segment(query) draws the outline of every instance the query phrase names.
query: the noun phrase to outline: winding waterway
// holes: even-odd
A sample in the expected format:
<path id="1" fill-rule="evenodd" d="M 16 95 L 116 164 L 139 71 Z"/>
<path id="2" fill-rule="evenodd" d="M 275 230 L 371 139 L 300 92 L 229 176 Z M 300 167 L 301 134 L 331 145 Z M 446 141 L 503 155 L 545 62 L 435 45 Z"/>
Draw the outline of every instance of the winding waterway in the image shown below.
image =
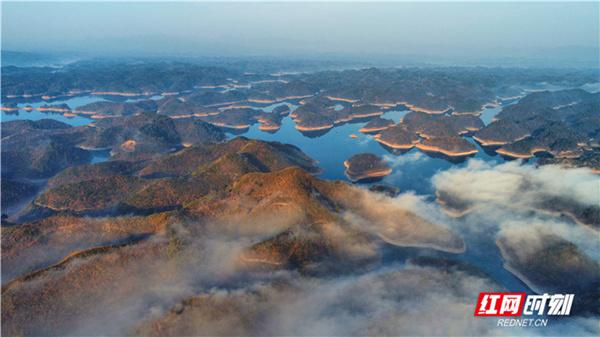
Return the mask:
<path id="1" fill-rule="evenodd" d="M 468 159 L 455 161 L 431 155 L 414 148 L 406 152 L 398 152 L 386 149 L 371 136 L 358 131 L 367 121 L 339 125 L 318 136 L 314 135 L 307 136 L 296 129 L 295 124 L 291 117 L 287 116 L 282 121 L 281 128 L 274 133 L 259 130 L 259 124 L 254 124 L 247 130 L 235 134 L 225 130 L 229 139 L 242 135 L 249 138 L 293 144 L 317 161 L 321 171 L 319 177 L 330 180 L 348 180 L 344 173 L 343 162 L 353 155 L 365 152 L 372 153 L 383 157 L 393 169 L 393 173 L 377 182 L 397 187 L 402 192 L 410 192 L 423 197 L 428 202 L 434 202 L 434 190 L 430 180 L 435 174 L 453 167 L 462 167 L 468 164 Z M 403 263 L 409 258 L 419 256 L 430 256 L 441 257 L 470 263 L 488 274 L 495 280 L 511 291 L 531 291 L 527 286 L 502 266 L 503 261 L 492 237 L 461 233 L 467 246 L 467 250 L 460 254 L 442 253 L 434 250 L 407 248 L 387 245 L 383 248 L 384 262 L 389 263 Z M 86 125 L 94 120 L 82 116 L 66 117 L 59 113 L 53 113 L 23 110 L 26 104 L 35 108 L 47 103 L 42 101 L 17 105 L 21 108 L 18 112 L 2 112 L 2 121 L 22 119 L 36 120 L 50 118 L 75 126 Z M 55 104 L 67 103 L 72 109 L 90 103 L 107 99 L 99 96 L 81 96 L 51 102 Z M 485 152 L 475 141 L 467 137 L 480 151 L 472 157 L 488 162 L 501 163 L 505 161 L 502 157 Z M 484 110 L 481 117 L 485 124 L 489 124 L 502 107 L 495 107 Z M 381 117 L 399 122 L 409 111 L 388 111 Z M 95 153 L 91 162 L 95 163 L 108 160 L 110 155 L 107 151 Z M 285 104 L 289 105 L 292 111 L 297 107 L 297 102 L 288 102 L 259 107 L 265 111 L 269 112 L 278 105 Z"/>

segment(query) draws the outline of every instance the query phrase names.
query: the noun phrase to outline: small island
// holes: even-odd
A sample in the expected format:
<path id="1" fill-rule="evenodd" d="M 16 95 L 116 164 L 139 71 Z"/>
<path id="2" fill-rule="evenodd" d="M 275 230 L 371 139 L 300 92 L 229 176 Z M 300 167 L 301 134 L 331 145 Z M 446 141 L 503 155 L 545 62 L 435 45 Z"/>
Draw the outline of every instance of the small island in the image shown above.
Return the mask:
<path id="1" fill-rule="evenodd" d="M 19 109 L 17 104 L 12 102 L 10 103 L 6 103 L 1 106 L 1 111 L 5 111 L 9 112 L 14 111 L 18 111 L 18 109 Z"/>
<path id="2" fill-rule="evenodd" d="M 382 131 L 394 125 L 395 123 L 391 120 L 378 117 L 371 119 L 365 126 L 358 130 L 363 133 L 373 133 Z"/>
<path id="3" fill-rule="evenodd" d="M 378 183 L 373 185 L 369 187 L 369 191 L 378 193 L 382 194 L 391 198 L 397 197 L 400 193 L 400 189 L 398 187 L 391 185 Z"/>
<path id="4" fill-rule="evenodd" d="M 290 113 L 290 109 L 288 105 L 284 104 L 283 104 L 276 107 L 272 110 L 272 113 L 282 115 L 280 116 L 285 116 L 289 114 Z"/>
<path id="5" fill-rule="evenodd" d="M 261 111 L 250 108 L 233 108 L 222 111 L 220 114 L 205 117 L 201 117 L 202 120 L 219 127 L 236 130 L 243 130 L 247 129 L 258 121 Z"/>
<path id="6" fill-rule="evenodd" d="M 75 109 L 75 112 L 79 114 L 96 116 L 96 119 L 111 116 L 127 116 L 147 112 L 153 112 L 157 111 L 157 105 L 155 101 L 151 100 L 143 100 L 135 102 L 123 102 L 101 101 L 90 103 L 82 106 Z"/>
<path id="7" fill-rule="evenodd" d="M 367 104 L 363 105 L 353 106 L 352 108 L 348 109 L 347 113 L 350 119 L 356 119 L 376 117 L 380 116 L 384 113 L 381 108 L 375 105 Z"/>
<path id="8" fill-rule="evenodd" d="M 466 115 L 455 116 L 443 115 L 430 115 L 419 112 L 410 112 L 404 116 L 402 123 L 407 125 L 412 130 L 424 138 L 446 137 L 463 135 L 480 130 L 484 125 L 480 118 L 478 117 Z"/>
<path id="9" fill-rule="evenodd" d="M 378 142 L 390 148 L 395 149 L 405 149 L 405 150 L 413 148 L 419 140 L 418 136 L 413 132 L 406 127 L 406 125 L 401 124 L 397 124 L 385 130 L 375 138 Z"/>
<path id="10" fill-rule="evenodd" d="M 294 119 L 296 125 L 296 129 L 303 131 L 315 131 L 328 130 L 334 127 L 334 122 L 328 118 L 318 114 L 306 111 L 307 112 L 298 113 Z"/>
<path id="11" fill-rule="evenodd" d="M 597 307 L 598 296 L 597 292 L 598 276 L 600 269 L 599 264 L 575 244 L 549 231 L 539 229 L 524 236 L 521 232 L 515 233 L 515 229 L 507 231 L 497 237 L 496 243 L 505 262 L 503 267 L 517 277 L 537 293 L 567 291 L 571 293 L 582 294 L 580 298 L 575 297 L 573 306 L 581 310 L 592 310 Z M 532 237 L 538 238 L 540 244 L 523 249 L 522 244 L 523 240 L 536 240 Z M 545 261 L 553 261 L 551 268 Z"/>
<path id="12" fill-rule="evenodd" d="M 45 104 L 36 109 L 39 111 L 42 112 L 49 112 L 66 113 L 70 113 L 71 109 L 67 104 L 63 103 L 62 104 L 50 105 Z"/>
<path id="13" fill-rule="evenodd" d="M 446 137 L 424 139 L 415 146 L 422 151 L 438 153 L 451 157 L 463 157 L 473 155 L 478 152 L 477 148 L 473 144 L 461 137 L 456 136 Z"/>
<path id="14" fill-rule="evenodd" d="M 526 138 L 530 135 L 530 131 L 520 125 L 507 120 L 497 120 L 483 128 L 472 137 L 483 146 L 500 146 L 518 141 L 522 139 Z"/>
<path id="15" fill-rule="evenodd" d="M 259 129 L 263 131 L 270 132 L 274 132 L 280 129 L 283 116 L 277 113 L 273 112 L 269 113 L 265 113 L 261 115 L 258 119 L 258 121 L 260 124 Z"/>
<path id="16" fill-rule="evenodd" d="M 390 174 L 393 170 L 379 157 L 370 153 L 362 153 L 353 156 L 344 162 L 346 176 L 353 182 L 357 182 L 366 180 L 382 178 Z"/>

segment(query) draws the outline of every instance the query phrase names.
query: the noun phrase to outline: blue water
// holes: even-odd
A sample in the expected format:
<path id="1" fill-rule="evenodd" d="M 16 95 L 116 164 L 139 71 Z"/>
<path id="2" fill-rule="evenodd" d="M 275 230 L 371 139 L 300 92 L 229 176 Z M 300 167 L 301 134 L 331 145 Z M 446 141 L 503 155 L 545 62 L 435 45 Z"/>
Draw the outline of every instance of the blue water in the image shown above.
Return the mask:
<path id="1" fill-rule="evenodd" d="M 101 101 L 107 101 L 107 99 L 99 96 L 90 95 L 88 96 L 78 96 L 65 99 L 54 100 L 50 101 L 40 101 L 29 103 L 22 103 L 18 104 L 18 107 L 25 107 L 26 105 L 30 105 L 35 108 L 36 108 L 45 104 L 62 104 L 64 103 L 68 105 L 73 109 L 91 103 Z"/>
<path id="2" fill-rule="evenodd" d="M 448 158 L 441 158 L 413 149 L 405 153 L 393 151 L 384 147 L 374 140 L 372 135 L 363 134 L 359 131 L 368 121 L 343 124 L 332 129 L 320 135 L 306 135 L 297 130 L 292 119 L 288 116 L 283 119 L 281 128 L 273 134 L 259 130 L 259 124 L 252 125 L 243 135 L 250 138 L 293 144 L 301 149 L 308 155 L 318 161 L 318 165 L 322 170 L 320 177 L 332 180 L 346 180 L 343 162 L 354 154 L 369 152 L 384 157 L 393 169 L 393 173 L 384 178 L 381 182 L 399 187 L 403 191 L 413 191 L 422 195 L 432 195 L 433 189 L 429 182 L 431 177 L 441 170 L 445 170 L 455 165 L 462 166 L 467 162 L 450 162 Z M 26 111 L 21 109 L 15 112 L 2 112 L 1 120 L 6 121 L 22 119 L 37 120 L 48 118 L 60 121 L 75 126 L 80 126 L 88 124 L 94 120 L 83 116 L 67 117 L 59 113 L 32 111 Z M 90 95 L 52 101 L 52 104 L 67 104 L 73 109 L 90 103 L 108 100 L 104 97 Z M 487 161 L 503 162 L 502 157 L 489 155 L 475 142 L 471 139 L 467 138 L 481 150 L 475 157 Z M 410 111 L 388 111 L 382 117 L 398 122 Z M 502 108 L 491 108 L 484 111 L 481 117 L 485 124 L 489 123 Z M 293 111 L 297 106 L 297 102 L 264 105 L 260 108 L 267 112 L 282 104 L 287 104 Z M 93 161 L 98 162 L 109 159 L 109 153 L 95 153 Z M 28 104 L 35 108 L 48 103 L 44 101 L 17 104 L 21 108 Z M 123 100 L 131 102 L 140 100 L 140 98 L 133 98 L 125 99 L 117 97 L 116 100 Z M 159 99 L 163 96 L 156 95 L 150 99 Z M 359 138 L 349 138 L 352 134 Z M 229 138 L 236 136 L 229 133 Z"/>
<path id="3" fill-rule="evenodd" d="M 494 116 L 499 113 L 502 109 L 502 107 L 497 107 L 493 108 L 489 108 L 484 110 L 479 118 L 483 121 L 484 125 L 486 125 L 490 124 L 493 120 Z"/>
<path id="4" fill-rule="evenodd" d="M 74 126 L 81 126 L 89 124 L 93 120 L 86 117 L 79 116 L 71 117 L 66 117 L 59 113 L 44 112 L 36 111 L 37 110 L 30 111 L 18 110 L 20 111 L 8 112 L 2 111 L 1 120 L 3 122 L 15 120 L 30 120 L 53 119 Z"/>
<path id="5" fill-rule="evenodd" d="M 66 117 L 61 113 L 47 112 L 41 112 L 36 110 L 28 111 L 23 110 L 24 106 L 31 105 L 34 109 L 46 104 L 60 104 L 65 103 L 72 109 L 74 109 L 87 104 L 100 101 L 105 101 L 106 99 L 96 96 L 78 96 L 62 100 L 54 100 L 50 102 L 40 101 L 29 103 L 20 103 L 16 105 L 20 108 L 18 111 L 9 111 L 11 112 L 2 111 L 1 118 L 1 122 L 16 120 L 30 120 L 53 119 L 74 126 L 80 126 L 89 124 L 93 119 L 84 116 Z"/>
<path id="6" fill-rule="evenodd" d="M 372 136 L 358 132 L 368 121 L 343 124 L 320 135 L 306 135 L 297 130 L 292 119 L 288 116 L 283 119 L 281 128 L 273 133 L 261 131 L 256 123 L 241 135 L 250 138 L 280 142 L 295 145 L 308 155 L 317 161 L 322 171 L 318 176 L 330 180 L 346 180 L 343 163 L 346 159 L 358 153 L 369 152 L 383 157 L 393 169 L 392 173 L 379 182 L 399 187 L 402 192 L 413 191 L 431 201 L 435 200 L 431 178 L 437 173 L 455 166 L 465 166 L 468 161 L 452 162 L 447 158 L 438 158 L 415 149 L 405 152 L 397 152 L 384 147 L 374 140 Z M 461 254 L 450 254 L 431 250 L 386 246 L 385 260 L 399 262 L 418 255 L 429 255 L 464 261 L 478 267 L 509 290 L 532 292 L 519 279 L 503 268 L 500 253 L 491 236 L 477 236 L 462 233 L 468 250 Z M 2 112 L 2 120 L 28 119 L 35 120 L 49 117 L 75 126 L 86 125 L 93 120 L 80 116 L 68 118 L 60 114 L 35 111 L 27 112 L 20 110 L 18 114 Z M 55 104 L 66 103 L 73 109 L 89 103 L 106 100 L 106 98 L 95 96 L 83 96 L 51 102 Z M 472 138 L 466 137 L 480 150 L 474 157 L 485 161 L 500 163 L 505 161 L 502 157 L 486 153 Z M 388 111 L 382 117 L 398 122 L 410 111 Z M 481 117 L 485 124 L 489 124 L 501 108 L 491 108 L 484 111 Z M 110 156 L 109 151 L 93 151 L 92 164 L 108 160 Z M 293 111 L 297 106 L 297 102 L 272 104 L 259 107 L 267 112 L 282 104 L 287 104 Z M 29 104 L 35 108 L 46 102 L 37 102 Z M 228 134 L 228 138 L 234 138 L 235 134 Z M 132 102 L 139 99 L 125 99 Z M 353 134 L 359 138 L 349 138 Z"/>
<path id="7" fill-rule="evenodd" d="M 429 182 L 431 177 L 440 171 L 445 170 L 455 165 L 461 166 L 466 165 L 466 160 L 460 163 L 453 163 L 444 158 L 438 158 L 414 148 L 407 152 L 403 153 L 391 151 L 381 145 L 370 135 L 364 134 L 358 131 L 368 122 L 350 123 L 335 127 L 324 134 L 313 138 L 306 136 L 295 128 L 295 124 L 289 116 L 283 119 L 281 128 L 273 134 L 259 130 L 259 124 L 252 125 L 249 130 L 241 135 L 249 138 L 280 142 L 295 145 L 312 158 L 318 161 L 318 165 L 322 169 L 321 178 L 332 180 L 347 180 L 344 171 L 343 162 L 354 154 L 368 152 L 384 157 L 393 168 L 393 173 L 385 178 L 380 182 L 397 186 L 403 191 L 412 191 L 424 195 L 431 195 L 434 191 Z M 471 140 L 477 146 L 480 151 L 475 157 L 486 161 L 505 162 L 500 156 L 492 156 L 484 152 L 477 143 Z M 388 111 L 382 117 L 399 122 L 408 111 Z M 269 111 L 274 106 L 270 106 L 265 110 Z M 353 134 L 359 138 L 349 138 Z M 493 112 L 497 113 L 500 110 L 495 108 Z M 236 135 L 230 134 L 230 138 Z"/>
<path id="8" fill-rule="evenodd" d="M 93 121 L 91 118 L 83 116 L 67 117 L 60 113 L 48 112 L 41 112 L 36 110 L 30 111 L 25 111 L 24 107 L 29 105 L 35 109 L 45 104 L 52 105 L 66 103 L 71 109 L 75 109 L 84 105 L 101 101 L 114 101 L 135 102 L 148 99 L 157 100 L 163 98 L 163 96 L 157 95 L 150 97 L 145 97 L 127 98 L 115 96 L 86 95 L 88 96 L 78 96 L 65 99 L 61 99 L 49 101 L 38 101 L 30 103 L 18 103 L 19 111 L 2 111 L 1 117 L 1 121 L 24 120 L 29 120 L 52 119 L 66 123 L 73 126 L 81 126 L 86 125 Z"/>
<path id="9" fill-rule="evenodd" d="M 467 158 L 460 162 L 452 162 L 447 158 L 439 158 L 425 153 L 415 148 L 403 153 L 389 150 L 381 145 L 370 136 L 357 131 L 367 122 L 350 123 L 335 127 L 322 135 L 312 138 L 306 136 L 295 128 L 293 120 L 288 116 L 283 119 L 281 128 L 273 134 L 259 130 L 259 125 L 254 125 L 241 135 L 251 138 L 293 144 L 317 161 L 319 166 L 323 170 L 319 177 L 330 180 L 346 180 L 343 163 L 346 159 L 355 154 L 369 152 L 384 157 L 393 168 L 393 172 L 379 182 L 399 187 L 402 192 L 413 191 L 430 201 L 434 200 L 434 189 L 430 180 L 436 173 L 455 167 L 467 166 Z M 457 254 L 443 253 L 433 250 L 388 246 L 384 250 L 384 261 L 398 263 L 411 257 L 427 255 L 463 261 L 475 266 L 486 273 L 493 279 L 510 291 L 532 292 L 524 283 L 504 268 L 501 255 L 492 235 L 473 235 L 469 233 L 461 233 L 467 247 L 466 253 Z M 501 163 L 505 161 L 501 156 L 485 152 L 483 148 L 470 137 L 465 137 L 478 148 L 479 152 L 473 157 L 488 162 Z M 388 111 L 382 117 L 398 122 L 410 111 Z M 489 124 L 501 108 L 486 109 L 481 117 L 485 124 Z M 275 105 L 263 108 L 266 111 L 271 111 Z M 357 135 L 359 138 L 350 138 L 351 134 Z M 229 133 L 229 138 L 237 136 Z M 291 105 L 293 111 L 297 106 Z"/>

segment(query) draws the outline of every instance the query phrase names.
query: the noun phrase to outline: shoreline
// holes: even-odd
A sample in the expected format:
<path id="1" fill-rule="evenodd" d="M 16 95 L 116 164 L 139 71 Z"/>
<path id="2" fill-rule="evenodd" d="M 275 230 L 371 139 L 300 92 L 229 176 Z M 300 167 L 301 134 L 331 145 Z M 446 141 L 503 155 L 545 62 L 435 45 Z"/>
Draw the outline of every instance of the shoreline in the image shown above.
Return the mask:
<path id="1" fill-rule="evenodd" d="M 276 131 L 280 129 L 281 128 L 280 124 L 279 126 L 272 125 L 274 126 L 265 125 L 261 125 L 257 128 L 262 131 Z"/>
<path id="2" fill-rule="evenodd" d="M 525 159 L 535 157 L 537 153 L 546 153 L 550 154 L 555 158 L 575 159 L 580 157 L 581 155 L 574 154 L 570 155 L 561 155 L 554 152 L 546 148 L 535 148 L 529 151 L 529 153 L 520 153 L 512 152 L 501 148 L 496 150 L 496 154 L 497 153 L 504 156 L 520 159 Z"/>
<path id="3" fill-rule="evenodd" d="M 373 178 L 381 178 L 387 176 L 391 174 L 393 170 L 390 168 L 382 169 L 363 174 L 356 175 L 349 171 L 350 164 L 347 159 L 343 164 L 345 168 L 344 172 L 347 177 L 353 182 L 357 182 L 363 180 Z"/>
<path id="4" fill-rule="evenodd" d="M 364 133 L 372 133 L 382 131 L 387 129 L 392 126 L 388 126 L 384 127 L 372 128 L 368 128 L 362 127 L 364 128 L 359 129 L 359 132 Z"/>
<path id="5" fill-rule="evenodd" d="M 319 131 L 332 129 L 334 127 L 333 123 L 332 125 L 319 126 L 313 127 L 307 127 L 299 125 L 296 122 L 295 128 L 300 131 Z"/>
<path id="6" fill-rule="evenodd" d="M 335 126 L 335 124 L 329 124 L 317 126 L 303 126 L 297 123 L 302 123 L 301 121 L 295 120 L 294 119 L 295 125 L 296 123 L 295 128 L 300 131 L 320 131 L 333 129 Z"/>
<path id="7" fill-rule="evenodd" d="M 384 112 L 372 112 L 374 113 L 358 114 L 354 115 L 354 114 L 349 115 L 345 118 L 338 119 L 334 121 L 334 124 L 342 124 L 350 122 L 354 120 L 359 119 L 374 117 L 378 117 L 384 114 Z"/>
<path id="8" fill-rule="evenodd" d="M 234 129 L 239 130 L 246 129 L 250 128 L 251 125 L 247 124 L 241 124 L 235 125 L 223 123 L 215 122 L 207 122 L 209 123 L 216 126 L 224 128 Z"/>
<path id="9" fill-rule="evenodd" d="M 521 273 L 514 267 L 512 267 L 508 258 L 507 257 L 507 253 L 505 249 L 500 240 L 501 239 L 496 239 L 495 242 L 500 252 L 501 257 L 504 261 L 503 268 L 512 274 L 521 281 L 533 291 L 537 293 L 545 293 L 538 287 L 530 280 Z"/>
<path id="10" fill-rule="evenodd" d="M 390 239 L 383 234 L 378 232 L 377 235 L 384 241 L 390 244 L 400 247 L 426 248 L 440 251 L 450 253 L 457 254 L 464 253 L 467 248 L 465 243 L 463 239 L 461 239 L 462 244 L 461 248 L 456 248 L 445 246 L 445 247 L 435 243 L 402 243 L 399 241 Z"/>
<path id="11" fill-rule="evenodd" d="M 417 145 L 418 141 L 410 144 L 396 144 L 390 143 L 384 140 L 383 140 L 379 137 L 374 137 L 375 140 L 380 143 L 393 149 L 400 149 L 404 150 L 411 149 Z"/>
<path id="12" fill-rule="evenodd" d="M 496 153 L 500 155 L 517 159 L 526 159 L 534 157 L 532 156 L 534 155 L 530 153 L 528 154 L 521 154 L 501 149 L 497 149 L 496 152 Z"/>
<path id="13" fill-rule="evenodd" d="M 462 157 L 472 155 L 478 153 L 478 150 L 476 149 L 468 151 L 459 152 L 455 152 L 448 150 L 442 148 L 425 145 L 421 143 L 418 143 L 414 146 L 420 150 L 428 152 L 434 152 L 443 154 L 450 157 Z"/>
<path id="14" fill-rule="evenodd" d="M 334 101 L 339 101 L 349 103 L 355 103 L 359 101 L 360 100 L 355 100 L 347 98 L 338 97 L 334 96 L 326 96 L 329 100 Z"/>
<path id="15" fill-rule="evenodd" d="M 482 111 L 472 112 L 462 112 L 454 111 L 450 114 L 452 115 L 457 116 L 472 116 L 479 117 L 482 115 L 483 109 Z"/>
<path id="16" fill-rule="evenodd" d="M 416 112 L 427 113 L 425 114 L 436 115 L 441 115 L 445 114 L 448 110 L 452 109 L 452 107 L 448 107 L 444 110 L 433 110 L 425 108 L 424 108 L 404 102 L 406 103 L 402 103 L 411 110 Z"/>
<path id="17" fill-rule="evenodd" d="M 471 137 L 473 138 L 473 139 L 483 146 L 501 146 L 506 145 L 510 143 L 514 143 L 518 141 L 522 140 L 531 136 L 532 135 L 528 134 L 526 135 L 518 138 L 512 141 L 489 140 L 484 140 L 475 135 Z"/>
<path id="18" fill-rule="evenodd" d="M 500 146 L 508 144 L 509 142 L 504 141 L 492 140 L 484 140 L 475 136 L 471 137 L 481 145 L 484 146 Z"/>
<path id="19" fill-rule="evenodd" d="M 89 95 L 98 95 L 113 96 L 132 97 L 147 96 L 151 96 L 154 94 L 150 93 L 139 93 L 125 92 L 97 91 L 93 91 L 89 93 L 91 94 Z"/>
<path id="20" fill-rule="evenodd" d="M 72 110 L 68 109 L 58 108 L 46 107 L 48 108 L 40 107 L 34 110 L 36 110 L 42 112 L 48 112 L 67 113 L 72 113 Z"/>
<path id="21" fill-rule="evenodd" d="M 392 108 L 401 105 L 405 106 L 409 110 L 434 115 L 440 115 L 444 114 L 454 107 L 449 106 L 443 110 L 436 110 L 424 108 L 404 101 L 398 101 L 393 103 L 370 103 L 370 104 L 384 108 Z"/>
<path id="22" fill-rule="evenodd" d="M 193 113 L 192 116 L 197 117 L 206 117 L 219 115 L 222 112 L 213 112 L 201 113 L 195 112 L 197 113 Z"/>
<path id="23" fill-rule="evenodd" d="M 441 197 L 439 191 L 435 191 L 435 202 L 436 202 L 440 205 L 443 212 L 447 214 L 447 215 L 455 218 L 459 218 L 462 217 L 471 212 L 477 207 L 475 206 L 470 206 L 466 208 L 463 210 L 459 210 L 450 206 L 449 206 L 448 202 Z"/>
<path id="24" fill-rule="evenodd" d="M 90 117 L 90 118 L 95 119 L 104 119 L 120 117 L 120 116 L 105 115 L 99 114 L 95 114 Z"/>
<path id="25" fill-rule="evenodd" d="M 283 102 L 283 101 L 292 100 L 303 99 L 308 98 L 313 96 L 315 95 L 301 95 L 299 96 L 294 96 L 278 97 L 274 103 Z M 301 101 L 300 104 L 303 104 Z"/>
<path id="26" fill-rule="evenodd" d="M 365 126 L 361 127 L 363 128 L 358 129 L 358 132 L 366 133 L 370 133 L 382 131 L 388 129 L 393 126 L 395 125 L 393 124 L 386 126 L 372 127 L 368 128 Z"/>
<path id="27" fill-rule="evenodd" d="M 175 115 L 167 116 L 173 119 L 176 119 L 191 118 L 195 116 L 193 114 L 190 114 L 186 115 Z"/>
<path id="28" fill-rule="evenodd" d="M 265 104 L 272 104 L 277 102 L 275 100 L 263 99 L 249 99 L 246 101 L 250 103 Z"/>
<path id="29" fill-rule="evenodd" d="M 244 109 L 253 108 L 252 106 L 248 105 L 239 105 L 233 104 L 235 105 L 230 105 L 219 107 L 218 110 L 223 111 L 229 110 L 232 109 Z"/>

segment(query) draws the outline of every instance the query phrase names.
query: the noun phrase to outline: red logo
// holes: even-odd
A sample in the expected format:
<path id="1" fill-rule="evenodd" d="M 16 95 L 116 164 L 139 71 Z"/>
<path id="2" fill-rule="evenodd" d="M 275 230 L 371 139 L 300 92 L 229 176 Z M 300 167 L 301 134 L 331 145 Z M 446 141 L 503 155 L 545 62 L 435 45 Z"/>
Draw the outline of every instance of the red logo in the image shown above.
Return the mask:
<path id="1" fill-rule="evenodd" d="M 474 316 L 520 316 L 521 314 L 526 293 L 495 292 L 482 292 L 479 296 L 475 310 Z"/>

